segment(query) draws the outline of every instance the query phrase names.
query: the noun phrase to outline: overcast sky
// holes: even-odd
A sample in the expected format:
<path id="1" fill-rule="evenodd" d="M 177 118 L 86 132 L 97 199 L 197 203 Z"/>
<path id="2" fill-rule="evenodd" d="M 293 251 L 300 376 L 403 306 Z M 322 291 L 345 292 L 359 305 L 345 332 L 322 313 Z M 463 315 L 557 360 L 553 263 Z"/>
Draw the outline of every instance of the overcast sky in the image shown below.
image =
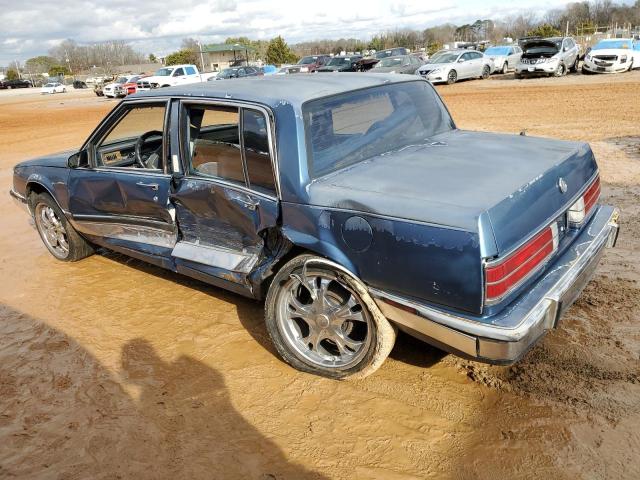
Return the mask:
<path id="1" fill-rule="evenodd" d="M 123 0 L 25 0 L 0 0 L 0 65 L 7 65 L 14 60 L 21 60 L 47 53 L 48 49 L 63 39 L 71 38 L 80 43 L 91 43 L 114 39 L 128 40 L 138 51 L 163 55 L 179 48 L 182 38 L 190 36 L 208 43 L 223 41 L 227 36 L 247 36 L 251 38 L 268 39 L 280 34 L 290 43 L 321 38 L 355 37 L 365 40 L 380 31 L 399 28 L 412 28 L 421 29 L 446 22 L 465 23 L 481 18 L 496 19 L 534 8 L 541 13 L 549 8 L 562 6 L 571 0 L 437 0 L 325 0 L 309 2 L 298 0 L 160 0 L 149 1 Z"/>

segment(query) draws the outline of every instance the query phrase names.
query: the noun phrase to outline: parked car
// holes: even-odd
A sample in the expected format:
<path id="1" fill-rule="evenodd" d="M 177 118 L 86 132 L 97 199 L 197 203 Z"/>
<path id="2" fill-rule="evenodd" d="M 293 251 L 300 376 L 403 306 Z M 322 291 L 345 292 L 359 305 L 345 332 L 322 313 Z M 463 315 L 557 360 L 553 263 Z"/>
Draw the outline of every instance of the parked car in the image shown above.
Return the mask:
<path id="1" fill-rule="evenodd" d="M 76 89 L 84 89 L 88 88 L 87 83 L 79 80 L 74 80 L 73 83 L 73 88 Z"/>
<path id="2" fill-rule="evenodd" d="M 131 87 L 124 87 L 128 84 L 130 85 L 132 84 L 136 87 L 133 87 L 134 91 L 137 86 L 137 82 L 142 77 L 139 75 L 126 75 L 119 77 L 113 82 L 103 86 L 102 89 L 104 96 L 110 98 L 120 98 L 126 96 Z"/>
<path id="3" fill-rule="evenodd" d="M 491 65 L 489 59 L 484 57 L 481 52 L 473 50 L 452 50 L 438 52 L 424 65 L 418 68 L 415 73 L 433 83 L 443 83 L 452 84 L 461 79 L 478 78 L 489 78 L 491 70 Z"/>
<path id="4" fill-rule="evenodd" d="M 414 74 L 417 68 L 422 64 L 417 57 L 410 55 L 402 55 L 404 56 L 386 57 L 376 63 L 371 70 L 371 73 L 387 73 L 410 74 Z"/>
<path id="5" fill-rule="evenodd" d="M 542 75 L 559 77 L 565 75 L 569 70 L 573 72 L 577 71 L 579 60 L 579 49 L 573 38 L 569 37 L 553 37 L 555 38 L 537 39 L 530 39 L 522 43 L 523 52 L 519 61 L 516 66 L 515 78 L 521 78 L 527 76 L 538 76 Z"/>
<path id="6" fill-rule="evenodd" d="M 510 70 L 515 70 L 517 63 L 519 62 L 522 55 L 522 48 L 516 45 L 504 45 L 502 46 L 494 46 L 490 47 L 484 51 L 484 55 L 490 60 L 492 68 L 492 73 L 497 72 L 505 74 Z"/>
<path id="7" fill-rule="evenodd" d="M 159 69 L 151 76 L 140 79 L 137 83 L 137 91 L 146 91 L 152 89 L 180 85 L 204 82 L 216 75 L 215 73 L 201 74 L 196 65 L 187 64 L 163 67 Z"/>
<path id="8" fill-rule="evenodd" d="M 582 73 L 617 73 L 630 71 L 634 68 L 640 68 L 640 51 L 634 50 L 634 43 L 633 39 L 627 39 L 618 38 L 602 40 L 592 47 L 589 52 L 585 56 L 582 68 Z"/>
<path id="9" fill-rule="evenodd" d="M 389 57 L 396 56 L 400 56 L 409 55 L 410 53 L 409 49 L 402 47 L 398 47 L 379 51 L 374 54 L 374 57 L 379 60 Z"/>
<path id="10" fill-rule="evenodd" d="M 45 94 L 66 93 L 66 86 L 58 82 L 50 82 L 41 87 L 40 94 Z"/>
<path id="11" fill-rule="evenodd" d="M 147 75 L 136 75 L 129 79 L 130 80 L 123 84 L 122 85 L 125 97 L 127 95 L 131 95 L 137 93 L 137 82 L 142 79 L 147 77 Z"/>
<path id="12" fill-rule="evenodd" d="M 248 77 L 257 76 L 263 76 L 264 74 L 261 68 L 249 66 L 242 67 L 232 67 L 224 69 L 215 76 L 208 79 L 209 81 Z"/>
<path id="13" fill-rule="evenodd" d="M 323 66 L 331 59 L 331 55 L 309 55 L 311 56 L 306 56 L 300 59 L 300 61 L 293 67 L 289 73 L 311 73 L 315 72 L 318 68 Z"/>
<path id="14" fill-rule="evenodd" d="M 12 80 L 4 80 L 0 81 L 0 89 L 4 89 L 25 88 L 29 88 L 33 86 L 30 81 L 23 79 L 14 79 Z"/>
<path id="15" fill-rule="evenodd" d="M 396 327 L 447 351 L 487 363 L 512 364 L 554 327 L 591 277 L 605 246 L 614 246 L 618 230 L 618 210 L 599 204 L 600 180 L 594 155 L 587 143 L 459 130 L 432 85 L 418 77 L 358 73 L 339 76 L 295 75 L 183 86 L 170 91 L 158 89 L 123 100 L 96 128 L 79 150 L 22 162 L 14 167 L 11 195 L 30 212 L 46 249 L 58 260 L 75 261 L 92 254 L 98 245 L 265 302 L 265 324 L 278 353 L 295 368 L 334 378 L 367 375 L 379 367 L 394 345 Z"/>
<path id="16" fill-rule="evenodd" d="M 351 56 L 336 56 L 331 58 L 324 66 L 317 68 L 316 72 L 355 72 L 359 69 L 358 64 L 362 59 L 363 57 L 359 55 L 355 55 Z"/>

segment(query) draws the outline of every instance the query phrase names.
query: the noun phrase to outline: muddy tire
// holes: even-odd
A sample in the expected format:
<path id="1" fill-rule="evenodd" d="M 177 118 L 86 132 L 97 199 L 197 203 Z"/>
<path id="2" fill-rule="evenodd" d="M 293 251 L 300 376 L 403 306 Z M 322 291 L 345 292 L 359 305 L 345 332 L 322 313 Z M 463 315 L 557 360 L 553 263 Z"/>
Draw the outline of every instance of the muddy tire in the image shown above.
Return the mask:
<path id="1" fill-rule="evenodd" d="M 298 370 L 334 379 L 354 379 L 363 378 L 373 373 L 380 367 L 391 351 L 395 342 L 396 330 L 384 316 L 370 296 L 364 284 L 337 266 L 318 263 L 322 258 L 305 254 L 292 259 L 279 270 L 270 285 L 265 302 L 265 319 L 268 332 L 278 352 L 285 361 Z"/>
<path id="2" fill-rule="evenodd" d="M 578 68 L 579 60 L 577 56 L 573 64 L 569 69 L 569 71 L 573 73 L 577 73 L 578 72 Z"/>
<path id="3" fill-rule="evenodd" d="M 490 76 L 491 72 L 491 68 L 487 65 L 486 64 L 483 68 L 481 76 L 481 79 L 488 79 Z"/>
<path id="4" fill-rule="evenodd" d="M 36 227 L 45 246 L 54 257 L 59 260 L 69 262 L 77 261 L 93 254 L 94 250 L 90 243 L 80 236 L 69 222 L 56 203 L 49 194 L 43 193 L 39 194 L 32 194 L 29 198 L 30 207 L 33 213 Z"/>
<path id="5" fill-rule="evenodd" d="M 566 73 L 566 69 L 564 64 L 560 62 L 556 70 L 553 74 L 554 77 L 561 77 Z"/>
<path id="6" fill-rule="evenodd" d="M 503 75 L 508 73 L 508 66 L 507 62 L 505 62 L 502 67 L 501 72 Z"/>

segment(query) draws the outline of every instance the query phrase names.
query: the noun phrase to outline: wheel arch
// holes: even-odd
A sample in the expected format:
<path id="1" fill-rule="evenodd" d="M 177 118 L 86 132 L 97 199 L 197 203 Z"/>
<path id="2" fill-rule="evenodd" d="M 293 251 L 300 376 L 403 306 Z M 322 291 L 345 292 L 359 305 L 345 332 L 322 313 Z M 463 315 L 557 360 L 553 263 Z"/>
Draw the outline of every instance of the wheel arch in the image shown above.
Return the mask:
<path id="1" fill-rule="evenodd" d="M 66 211 L 62 207 L 53 190 L 39 175 L 31 175 L 27 181 L 25 191 L 25 196 L 29 210 L 33 214 L 35 205 L 33 205 L 33 200 L 35 196 L 44 193 L 48 194 L 54 201 L 63 213 L 67 215 Z"/>

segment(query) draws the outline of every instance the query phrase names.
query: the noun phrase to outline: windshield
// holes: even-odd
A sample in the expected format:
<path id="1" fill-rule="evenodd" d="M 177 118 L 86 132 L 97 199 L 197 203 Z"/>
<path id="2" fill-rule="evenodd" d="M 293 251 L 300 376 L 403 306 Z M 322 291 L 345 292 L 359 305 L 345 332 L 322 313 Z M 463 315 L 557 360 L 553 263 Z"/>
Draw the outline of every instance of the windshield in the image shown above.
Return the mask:
<path id="1" fill-rule="evenodd" d="M 406 147 L 425 144 L 431 136 L 454 129 L 453 122 L 442 102 L 429 84 L 419 81 L 412 81 L 369 88 L 312 101 L 303 105 L 303 112 L 308 149 L 309 173 L 314 179 L 364 160 Z"/>
<path id="2" fill-rule="evenodd" d="M 485 55 L 493 55 L 500 56 L 505 55 L 503 56 L 509 55 L 510 47 L 491 47 L 484 51 Z"/>
<path id="3" fill-rule="evenodd" d="M 374 66 L 376 67 L 388 67 L 401 66 L 403 63 L 403 58 L 395 57 L 388 57 L 390 58 L 385 58 L 383 59 Z"/>
<path id="4" fill-rule="evenodd" d="M 175 68 L 161 68 L 155 72 L 155 76 L 170 76 L 174 69 Z"/>
<path id="5" fill-rule="evenodd" d="M 591 50 L 612 49 L 633 49 L 632 41 L 628 40 L 609 40 L 607 41 L 602 41 L 595 45 Z"/>
<path id="6" fill-rule="evenodd" d="M 381 59 L 392 56 L 392 52 L 390 51 L 382 51 L 375 54 L 375 58 L 380 59 Z"/>
<path id="7" fill-rule="evenodd" d="M 350 64 L 351 60 L 350 58 L 342 57 L 334 57 L 329 61 L 327 65 L 330 66 L 339 66 L 343 65 Z"/>
<path id="8" fill-rule="evenodd" d="M 54 87 L 58 84 L 52 83 L 48 83 L 44 86 L 47 87 Z"/>
<path id="9" fill-rule="evenodd" d="M 119 77 L 116 81 L 115 83 L 122 84 L 127 83 L 127 78 L 125 77 Z"/>
<path id="10" fill-rule="evenodd" d="M 437 54 L 432 58 L 430 59 L 428 63 L 436 64 L 443 63 L 452 63 L 456 61 L 460 54 L 458 53 L 439 53 L 441 54 Z"/>
<path id="11" fill-rule="evenodd" d="M 231 76 L 233 75 L 237 75 L 238 69 L 230 68 L 224 70 L 217 76 L 226 78 Z"/>
<path id="12" fill-rule="evenodd" d="M 315 63 L 318 57 L 310 56 L 306 56 L 308 57 L 304 57 L 297 63 L 301 65 L 306 65 Z"/>

